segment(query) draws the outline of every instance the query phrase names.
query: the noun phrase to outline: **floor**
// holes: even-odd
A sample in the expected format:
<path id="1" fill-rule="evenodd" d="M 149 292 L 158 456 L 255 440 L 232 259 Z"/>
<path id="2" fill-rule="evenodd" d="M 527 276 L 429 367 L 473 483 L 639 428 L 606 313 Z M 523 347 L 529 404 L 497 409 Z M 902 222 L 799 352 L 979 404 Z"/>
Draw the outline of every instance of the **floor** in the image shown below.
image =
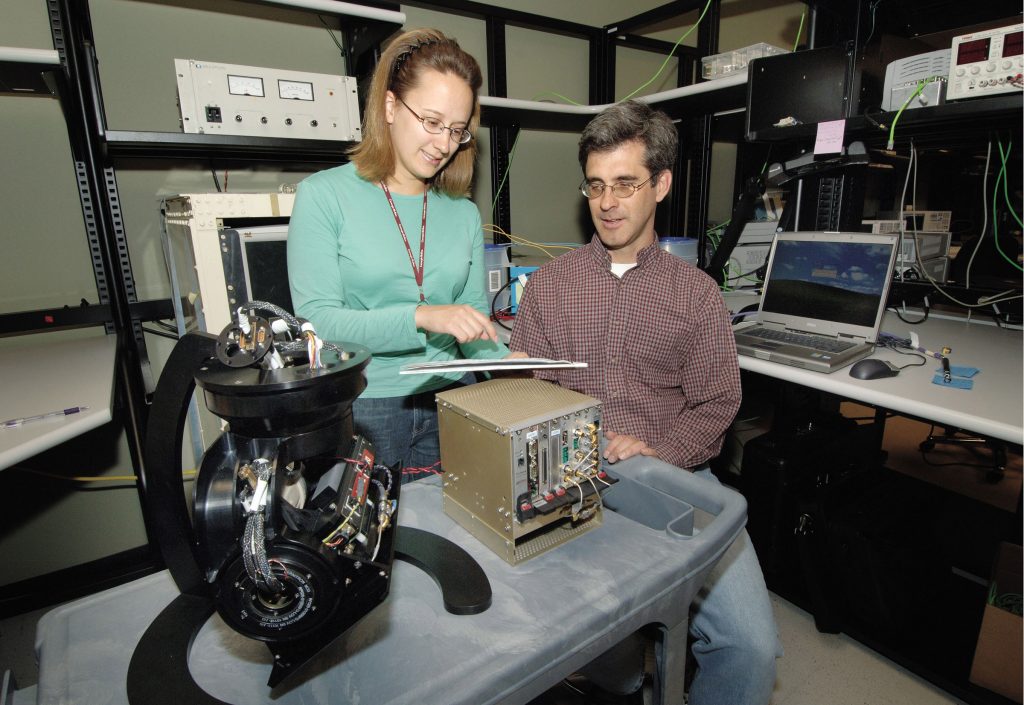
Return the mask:
<path id="1" fill-rule="evenodd" d="M 779 662 L 779 674 L 771 705 L 822 705 L 824 693 L 828 693 L 827 702 L 831 705 L 964 705 L 961 701 L 915 676 L 844 635 L 822 634 L 816 631 L 811 615 L 773 594 L 773 603 L 785 655 Z M 37 683 L 38 675 L 33 654 L 36 622 L 46 609 L 17 617 L 0 621 L 0 670 L 11 669 L 19 688 L 27 688 Z M 16 702 L 32 703 L 31 698 L 17 698 Z"/>
<path id="2" fill-rule="evenodd" d="M 772 594 L 776 619 L 786 656 L 778 662 L 778 676 L 771 705 L 822 705 L 825 692 L 829 705 L 962 705 L 962 701 L 953 697 L 844 635 L 824 634 L 817 632 L 811 615 Z"/>

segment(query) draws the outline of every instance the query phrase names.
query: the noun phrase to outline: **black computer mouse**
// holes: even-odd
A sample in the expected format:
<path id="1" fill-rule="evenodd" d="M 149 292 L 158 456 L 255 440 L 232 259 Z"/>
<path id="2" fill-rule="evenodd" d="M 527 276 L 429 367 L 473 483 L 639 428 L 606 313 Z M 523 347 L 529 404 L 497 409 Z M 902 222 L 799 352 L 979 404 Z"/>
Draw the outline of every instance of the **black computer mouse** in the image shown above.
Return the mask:
<path id="1" fill-rule="evenodd" d="M 899 368 L 884 360 L 873 358 L 868 358 L 857 362 L 850 368 L 849 375 L 857 379 L 869 380 L 886 378 L 896 376 L 900 372 Z"/>

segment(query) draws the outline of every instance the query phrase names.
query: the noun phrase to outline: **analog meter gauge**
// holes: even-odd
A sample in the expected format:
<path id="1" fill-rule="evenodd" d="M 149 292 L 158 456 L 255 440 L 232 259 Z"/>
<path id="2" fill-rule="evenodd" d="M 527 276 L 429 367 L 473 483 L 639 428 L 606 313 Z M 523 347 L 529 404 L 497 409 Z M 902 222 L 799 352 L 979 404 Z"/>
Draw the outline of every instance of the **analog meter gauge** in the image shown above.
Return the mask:
<path id="1" fill-rule="evenodd" d="M 263 78 L 228 74 L 227 76 L 229 93 L 233 95 L 243 95 L 261 97 L 265 97 Z"/>
<path id="2" fill-rule="evenodd" d="M 280 98 L 285 99 L 314 101 L 313 84 L 309 82 L 290 80 L 278 80 Z"/>

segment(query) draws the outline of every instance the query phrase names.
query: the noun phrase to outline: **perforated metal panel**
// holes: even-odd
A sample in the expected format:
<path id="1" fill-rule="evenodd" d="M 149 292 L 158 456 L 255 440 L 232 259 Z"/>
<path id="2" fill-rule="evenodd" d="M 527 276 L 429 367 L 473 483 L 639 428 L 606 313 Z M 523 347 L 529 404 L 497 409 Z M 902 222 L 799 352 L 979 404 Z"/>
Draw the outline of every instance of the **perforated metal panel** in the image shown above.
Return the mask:
<path id="1" fill-rule="evenodd" d="M 550 418 L 574 413 L 600 404 L 599 400 L 542 380 L 530 379 L 500 379 L 464 387 L 439 394 L 437 398 L 458 411 L 484 425 L 491 425 L 506 432 L 522 429 Z"/>
<path id="2" fill-rule="evenodd" d="M 521 562 L 541 554 L 564 543 L 569 540 L 585 533 L 601 524 L 601 515 L 599 514 L 583 525 L 573 525 L 568 523 L 558 526 L 547 532 L 539 532 L 515 546 L 515 563 Z"/>

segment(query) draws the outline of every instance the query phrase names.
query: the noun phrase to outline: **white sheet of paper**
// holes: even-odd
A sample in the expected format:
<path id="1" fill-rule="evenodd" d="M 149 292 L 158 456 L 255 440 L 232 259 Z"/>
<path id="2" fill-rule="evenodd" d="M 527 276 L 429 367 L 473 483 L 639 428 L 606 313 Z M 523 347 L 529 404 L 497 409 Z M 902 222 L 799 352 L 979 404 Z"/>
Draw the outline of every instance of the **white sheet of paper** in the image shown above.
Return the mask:
<path id="1" fill-rule="evenodd" d="M 562 360 L 554 360 L 543 358 L 514 358 L 510 359 L 478 360 L 463 359 L 435 362 L 413 363 L 400 367 L 400 374 L 429 374 L 441 372 L 458 372 L 489 371 L 493 370 L 502 371 L 537 369 L 582 368 L 587 367 L 587 363 Z"/>

